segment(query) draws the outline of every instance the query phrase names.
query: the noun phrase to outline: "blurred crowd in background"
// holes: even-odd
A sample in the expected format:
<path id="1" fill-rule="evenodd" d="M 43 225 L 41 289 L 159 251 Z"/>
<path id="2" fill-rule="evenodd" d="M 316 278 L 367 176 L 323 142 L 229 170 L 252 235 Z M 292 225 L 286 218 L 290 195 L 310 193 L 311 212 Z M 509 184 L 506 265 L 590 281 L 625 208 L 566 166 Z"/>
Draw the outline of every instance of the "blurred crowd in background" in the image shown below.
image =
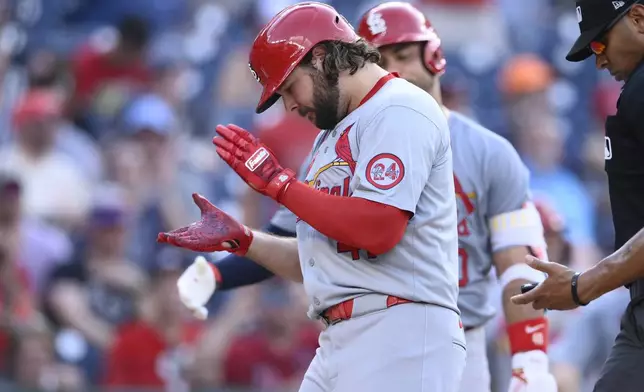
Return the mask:
<path id="1" fill-rule="evenodd" d="M 307 319 L 303 288 L 275 279 L 255 287 L 214 295 L 207 322 L 199 322 L 186 313 L 177 297 L 175 280 L 195 255 L 155 243 L 156 233 L 193 222 L 199 217 L 190 195 L 196 191 L 250 227 L 261 227 L 275 211 L 275 204 L 255 194 L 217 157 L 210 142 L 216 123 L 235 123 L 252 131 L 272 148 L 283 165 L 297 169 L 309 150 L 317 131 L 304 119 L 285 117 L 279 104 L 260 116 L 253 113 L 260 89 L 247 68 L 249 46 L 262 25 L 293 0 L 0 0 L 0 390 L 87 391 L 113 387 L 131 387 L 131 391 L 245 390 L 250 391 L 295 391 L 316 349 L 321 324 Z M 613 251 L 613 236 L 604 170 L 604 118 L 614 112 L 621 86 L 595 70 L 593 62 L 567 63 L 563 56 L 579 33 L 572 0 L 428 0 L 419 2 L 442 37 L 449 68 L 442 81 L 445 105 L 471 116 L 513 142 L 530 170 L 534 197 L 547 212 L 545 224 L 551 260 L 582 267 Z M 620 289 L 575 312 L 549 312 L 552 325 L 550 358 L 562 392 L 587 392 L 618 331 L 620 314 L 628 300 L 628 293 Z M 488 339 L 495 391 L 505 391 L 511 373 L 501 314 L 489 324 Z M 355 25 L 362 13 L 378 2 L 367 0 L 339 0 L 330 2 Z M 208 254 L 211 261 L 226 255 Z"/>

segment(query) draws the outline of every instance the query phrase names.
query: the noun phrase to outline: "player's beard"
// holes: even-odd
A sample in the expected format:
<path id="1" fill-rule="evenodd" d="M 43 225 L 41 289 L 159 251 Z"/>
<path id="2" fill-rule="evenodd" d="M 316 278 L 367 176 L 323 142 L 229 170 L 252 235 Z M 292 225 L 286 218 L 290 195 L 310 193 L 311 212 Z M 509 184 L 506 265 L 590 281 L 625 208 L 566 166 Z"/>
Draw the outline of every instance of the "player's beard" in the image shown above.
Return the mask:
<path id="1" fill-rule="evenodd" d="M 300 107 L 299 114 L 310 119 L 309 114 L 313 114 L 314 118 L 313 121 L 316 127 L 323 130 L 334 129 L 342 118 L 339 113 L 339 109 L 340 93 L 338 85 L 339 75 L 326 75 L 321 71 L 315 70 L 311 75 L 313 82 L 313 107 Z"/>

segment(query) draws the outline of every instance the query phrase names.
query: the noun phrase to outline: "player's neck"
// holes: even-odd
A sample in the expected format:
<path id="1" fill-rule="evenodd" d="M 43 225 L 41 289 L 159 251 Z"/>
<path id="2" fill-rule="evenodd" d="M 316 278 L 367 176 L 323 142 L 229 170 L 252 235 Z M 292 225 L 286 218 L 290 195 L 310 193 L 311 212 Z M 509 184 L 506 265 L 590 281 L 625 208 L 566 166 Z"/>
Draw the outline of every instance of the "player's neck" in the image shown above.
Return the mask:
<path id="1" fill-rule="evenodd" d="M 427 91 L 437 102 L 439 105 L 443 106 L 440 81 L 438 77 L 434 77 L 434 80 L 430 87 Z"/>
<path id="2" fill-rule="evenodd" d="M 367 63 L 363 68 L 359 70 L 353 75 L 346 75 L 340 82 L 340 87 L 341 91 L 346 91 L 348 99 L 348 114 L 355 110 L 380 79 L 389 73 L 374 63 Z"/>

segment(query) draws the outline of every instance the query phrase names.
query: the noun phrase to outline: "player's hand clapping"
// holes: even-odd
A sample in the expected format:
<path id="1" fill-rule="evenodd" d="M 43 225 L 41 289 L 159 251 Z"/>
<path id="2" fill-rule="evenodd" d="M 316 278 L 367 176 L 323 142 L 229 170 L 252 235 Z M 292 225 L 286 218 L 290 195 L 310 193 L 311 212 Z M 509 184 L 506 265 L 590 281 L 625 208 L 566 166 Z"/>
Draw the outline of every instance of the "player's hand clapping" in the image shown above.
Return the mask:
<path id="1" fill-rule="evenodd" d="M 213 139 L 213 143 L 217 146 L 216 150 L 219 156 L 248 184 L 257 191 L 279 202 L 280 198 L 289 182 L 295 178 L 295 172 L 281 166 L 270 149 L 247 131 L 233 124 L 227 126 L 219 125 L 215 128 L 219 135 Z"/>

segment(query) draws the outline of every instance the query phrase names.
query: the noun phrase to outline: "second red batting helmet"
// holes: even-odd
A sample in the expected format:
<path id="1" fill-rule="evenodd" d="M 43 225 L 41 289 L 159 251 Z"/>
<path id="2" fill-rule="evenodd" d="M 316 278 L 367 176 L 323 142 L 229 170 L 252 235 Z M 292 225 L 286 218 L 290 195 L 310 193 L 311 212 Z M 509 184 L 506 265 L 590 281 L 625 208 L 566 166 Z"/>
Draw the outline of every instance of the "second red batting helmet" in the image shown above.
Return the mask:
<path id="1" fill-rule="evenodd" d="M 253 76 L 263 87 L 261 97 L 256 109 L 256 113 L 261 113 L 274 104 L 281 97 L 276 92 L 285 80 L 314 46 L 325 41 L 333 41 L 354 42 L 359 38 L 348 21 L 332 7 L 323 3 L 313 2 L 305 2 L 296 4 L 285 8 L 269 21 L 267 25 L 261 30 L 255 39 L 250 52 L 249 68 Z"/>
<path id="2" fill-rule="evenodd" d="M 441 74 L 445 71 L 446 63 L 441 48 L 441 41 L 430 22 L 422 12 L 409 3 L 399 2 L 387 2 L 372 8 L 363 15 L 358 28 L 358 34 L 371 43 L 379 48 L 388 45 L 417 42 L 425 42 L 423 60 L 429 71 L 434 74 Z"/>

